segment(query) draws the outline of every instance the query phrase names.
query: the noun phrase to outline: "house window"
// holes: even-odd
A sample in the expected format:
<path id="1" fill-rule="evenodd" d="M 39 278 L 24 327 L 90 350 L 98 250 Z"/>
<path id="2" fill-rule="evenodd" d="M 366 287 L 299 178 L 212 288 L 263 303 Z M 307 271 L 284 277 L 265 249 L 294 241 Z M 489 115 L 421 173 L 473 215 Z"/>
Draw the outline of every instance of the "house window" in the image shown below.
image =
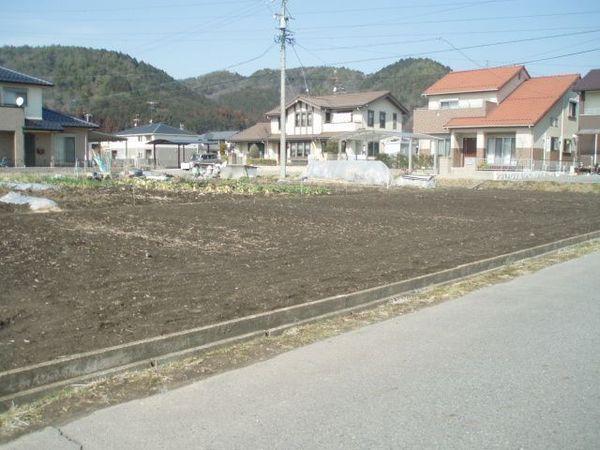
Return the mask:
<path id="1" fill-rule="evenodd" d="M 75 137 L 71 136 L 63 136 L 58 138 L 59 139 L 56 151 L 56 162 L 59 164 L 71 164 L 75 162 L 76 158 L 76 146 Z"/>
<path id="2" fill-rule="evenodd" d="M 449 139 L 439 140 L 437 142 L 437 151 L 439 156 L 449 156 L 450 154 L 450 139 L 448 138 Z"/>
<path id="3" fill-rule="evenodd" d="M 295 127 L 300 127 L 300 123 L 301 117 L 300 113 L 297 112 L 295 115 Z"/>
<path id="4" fill-rule="evenodd" d="M 392 115 L 393 121 L 393 129 L 396 130 L 398 129 L 398 117 L 397 113 L 393 113 L 393 117 Z"/>
<path id="5" fill-rule="evenodd" d="M 307 117 L 307 125 L 308 127 L 312 127 L 313 125 L 313 112 L 311 111 L 309 111 Z"/>
<path id="6" fill-rule="evenodd" d="M 140 136 L 137 137 L 138 142 L 142 142 L 144 141 L 144 137 L 140 135 Z"/>
<path id="7" fill-rule="evenodd" d="M 514 161 L 515 153 L 516 141 L 515 137 L 489 137 L 486 152 L 486 162 L 489 164 L 510 165 Z"/>
<path id="8" fill-rule="evenodd" d="M 551 137 L 550 142 L 550 150 L 553 151 L 559 151 L 559 138 L 557 137 Z"/>
<path id="9" fill-rule="evenodd" d="M 28 102 L 27 89 L 7 88 L 3 88 L 3 100 L 4 104 L 9 105 L 17 105 L 17 100 L 20 96 L 23 100 L 22 106 L 27 106 Z"/>
<path id="10" fill-rule="evenodd" d="M 552 117 L 551 120 L 551 126 L 554 127 L 558 127 L 558 118 L 556 117 Z"/>
<path id="11" fill-rule="evenodd" d="M 570 139 L 565 139 L 563 142 L 563 153 L 568 154 L 572 154 L 572 140 Z"/>
<path id="12" fill-rule="evenodd" d="M 368 145 L 368 152 L 367 152 L 369 157 L 376 157 L 379 153 L 379 142 L 369 142 Z"/>
<path id="13" fill-rule="evenodd" d="M 379 127 L 383 129 L 387 128 L 386 127 L 386 113 L 384 112 L 380 112 L 379 115 Z"/>
<path id="14" fill-rule="evenodd" d="M 325 123 L 331 123 L 332 119 L 332 114 L 330 110 L 326 110 L 328 111 L 325 111 Z"/>
<path id="15" fill-rule="evenodd" d="M 307 141 L 305 142 L 294 142 L 290 143 L 289 147 L 290 151 L 290 158 L 306 158 L 310 155 L 311 141 Z"/>
<path id="16" fill-rule="evenodd" d="M 375 113 L 374 111 L 370 110 L 368 110 L 367 126 L 370 127 L 374 127 Z"/>
<path id="17" fill-rule="evenodd" d="M 577 102 L 573 101 L 569 101 L 569 112 L 568 117 L 572 119 L 576 118 L 577 116 Z"/>
<path id="18" fill-rule="evenodd" d="M 457 100 L 445 100 L 440 102 L 440 109 L 455 109 L 459 107 L 459 101 Z"/>
<path id="19" fill-rule="evenodd" d="M 301 115 L 301 125 L 302 127 L 306 127 L 307 125 L 307 114 L 306 112 L 302 112 Z"/>

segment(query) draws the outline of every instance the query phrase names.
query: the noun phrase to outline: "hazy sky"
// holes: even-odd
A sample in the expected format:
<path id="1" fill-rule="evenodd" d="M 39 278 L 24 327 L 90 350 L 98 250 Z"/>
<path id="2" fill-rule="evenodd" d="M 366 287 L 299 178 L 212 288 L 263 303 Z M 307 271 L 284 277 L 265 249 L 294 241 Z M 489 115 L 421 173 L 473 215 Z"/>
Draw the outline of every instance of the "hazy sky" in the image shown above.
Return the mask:
<path id="1" fill-rule="evenodd" d="M 290 48 L 289 66 L 310 65 L 340 65 L 369 72 L 375 71 L 403 57 L 431 57 L 457 70 L 504 64 L 526 62 L 532 75 L 579 72 L 583 74 L 593 67 L 600 67 L 600 1 L 590 0 L 565 2 L 533 0 L 519 1 L 423 0 L 289 0 L 289 8 L 293 18 L 290 23 L 296 39 L 295 52 Z M 22 0 L 3 6 L 0 18 L 0 45 L 43 45 L 50 44 L 77 45 L 121 51 L 159 67 L 178 79 L 227 68 L 245 75 L 265 67 L 276 68 L 280 60 L 273 39 L 277 29 L 273 14 L 278 8 L 279 0 L 109 0 L 95 2 L 76 0 Z M 581 52 L 585 53 L 558 58 L 554 57 Z"/>

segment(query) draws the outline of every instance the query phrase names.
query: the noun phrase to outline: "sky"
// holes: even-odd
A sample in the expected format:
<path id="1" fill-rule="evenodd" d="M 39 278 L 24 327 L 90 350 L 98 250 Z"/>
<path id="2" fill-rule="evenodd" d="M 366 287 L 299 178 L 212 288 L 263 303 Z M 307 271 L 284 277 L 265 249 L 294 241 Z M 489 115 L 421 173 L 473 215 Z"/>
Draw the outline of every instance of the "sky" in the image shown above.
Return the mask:
<path id="1" fill-rule="evenodd" d="M 519 63 L 525 63 L 533 76 L 563 73 L 584 73 L 600 66 L 600 2 L 593 0 L 562 2 L 547 0 L 442 0 L 289 0 L 290 28 L 296 41 L 288 53 L 288 67 L 323 65 L 341 66 L 372 73 L 404 57 L 429 57 L 458 70 Z M 23 0 L 3 6 L 0 18 L 0 45 L 74 45 L 120 51 L 158 67 L 176 78 L 185 78 L 225 69 L 247 75 L 263 68 L 277 68 L 279 64 L 278 47 L 274 41 L 278 26 L 273 14 L 279 10 L 280 0 L 105 0 L 101 2 L 74 0 Z"/>

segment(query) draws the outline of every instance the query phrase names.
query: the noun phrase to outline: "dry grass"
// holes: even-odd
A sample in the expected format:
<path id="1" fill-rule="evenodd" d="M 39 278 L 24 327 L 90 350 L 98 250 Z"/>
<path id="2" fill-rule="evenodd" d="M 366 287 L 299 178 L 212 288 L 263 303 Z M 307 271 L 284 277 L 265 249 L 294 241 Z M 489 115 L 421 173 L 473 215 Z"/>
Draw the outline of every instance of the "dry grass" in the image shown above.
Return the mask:
<path id="1" fill-rule="evenodd" d="M 463 296 L 468 293 L 495 284 L 600 250 L 600 240 L 595 240 L 536 258 L 519 262 L 456 282 L 428 288 L 403 297 L 394 298 L 374 308 L 318 321 L 288 329 L 280 335 L 269 336 L 208 351 L 201 355 L 144 370 L 129 372 L 67 388 L 29 404 L 15 406 L 0 416 L 0 442 L 10 440 L 20 435 L 51 424 L 61 424 L 73 418 L 107 406 L 169 390 L 229 370 L 270 358 L 287 351 L 358 328 Z"/>

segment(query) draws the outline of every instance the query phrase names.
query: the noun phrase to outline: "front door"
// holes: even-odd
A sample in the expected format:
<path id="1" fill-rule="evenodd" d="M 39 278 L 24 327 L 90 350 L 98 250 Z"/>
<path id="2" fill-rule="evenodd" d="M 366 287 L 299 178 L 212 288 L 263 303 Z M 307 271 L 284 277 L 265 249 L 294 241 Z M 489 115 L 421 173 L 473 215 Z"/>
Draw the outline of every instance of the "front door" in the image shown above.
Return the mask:
<path id="1" fill-rule="evenodd" d="M 35 135 L 27 133 L 25 136 L 25 167 L 31 167 L 35 166 L 35 145 L 36 147 L 35 139 Z"/>
<path id="2" fill-rule="evenodd" d="M 469 164 L 473 163 L 474 159 L 476 159 L 477 153 L 477 142 L 476 138 L 463 138 L 463 166 L 469 165 Z"/>

